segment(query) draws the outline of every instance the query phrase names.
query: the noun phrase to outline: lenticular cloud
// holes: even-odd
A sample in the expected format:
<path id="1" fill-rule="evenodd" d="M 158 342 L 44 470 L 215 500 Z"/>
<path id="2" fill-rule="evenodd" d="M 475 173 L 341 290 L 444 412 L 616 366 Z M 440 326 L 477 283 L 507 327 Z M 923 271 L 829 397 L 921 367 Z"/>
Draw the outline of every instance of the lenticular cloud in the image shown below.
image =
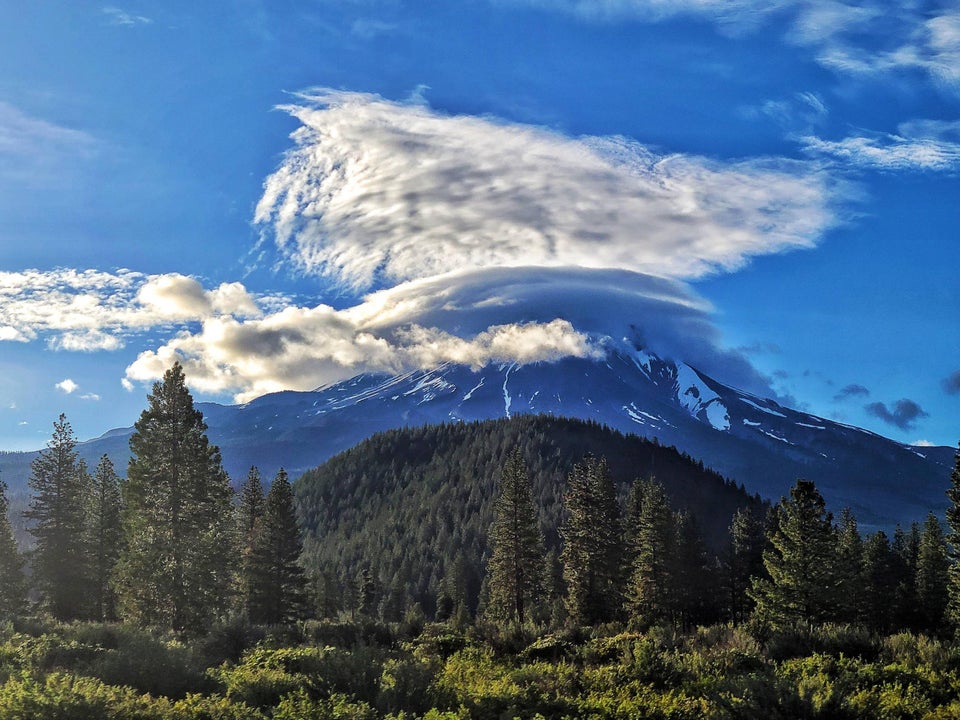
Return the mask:
<path id="1" fill-rule="evenodd" d="M 479 117 L 442 115 L 421 105 L 401 104 L 364 94 L 324 91 L 298 96 L 300 103 L 283 107 L 302 123 L 280 168 L 267 179 L 255 215 L 265 241 L 272 240 L 303 272 L 325 275 L 353 290 L 366 290 L 457 270 L 517 266 L 613 268 L 684 280 L 741 266 L 748 257 L 812 245 L 835 220 L 830 183 L 816 165 L 777 158 L 723 164 L 695 156 L 663 155 L 625 138 L 569 138 L 541 128 Z"/>

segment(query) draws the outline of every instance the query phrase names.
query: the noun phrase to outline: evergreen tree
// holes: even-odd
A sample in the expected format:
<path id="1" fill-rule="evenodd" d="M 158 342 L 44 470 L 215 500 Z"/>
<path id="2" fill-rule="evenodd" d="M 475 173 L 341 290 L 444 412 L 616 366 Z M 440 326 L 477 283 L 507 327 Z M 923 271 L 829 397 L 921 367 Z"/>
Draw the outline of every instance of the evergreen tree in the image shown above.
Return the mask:
<path id="1" fill-rule="evenodd" d="M 120 554 L 123 537 L 121 521 L 122 504 L 121 495 L 121 482 L 109 457 L 105 453 L 101 458 L 93 475 L 88 504 L 87 525 L 92 607 L 91 616 L 100 621 L 116 619 L 116 598 L 112 583 L 112 577 Z"/>
<path id="2" fill-rule="evenodd" d="M 30 532 L 37 538 L 33 569 L 35 583 L 41 593 L 44 603 L 54 617 L 61 620 L 81 619 L 87 614 L 88 582 L 85 547 L 84 518 L 88 476 L 78 462 L 75 450 L 76 440 L 71 427 L 62 413 L 55 423 L 52 438 L 31 465 L 29 484 L 34 493 L 30 508 L 24 515 L 36 523 Z"/>
<path id="3" fill-rule="evenodd" d="M 848 507 L 842 511 L 837 533 L 837 573 L 838 595 L 837 619 L 849 623 L 857 622 L 862 617 L 865 590 L 863 572 L 863 542 L 856 519 Z"/>
<path id="4" fill-rule="evenodd" d="M 925 522 L 919 545 L 916 584 L 920 625 L 920 630 L 927 632 L 937 632 L 942 630 L 948 602 L 949 562 L 943 530 L 937 517 L 931 513 Z"/>
<path id="5" fill-rule="evenodd" d="M 737 511 L 733 518 L 730 528 L 731 539 L 725 569 L 730 618 L 734 624 L 744 621 L 754 609 L 754 603 L 748 594 L 753 577 L 762 578 L 764 573 L 763 554 L 765 541 L 764 524 L 751 508 L 744 508 Z"/>
<path id="6" fill-rule="evenodd" d="M 890 569 L 893 586 L 893 595 L 889 603 L 891 607 L 891 626 L 898 628 L 913 628 L 918 626 L 921 620 L 918 608 L 917 585 L 916 579 L 921 534 L 919 524 L 914 521 L 908 534 L 898 525 L 895 531 L 891 545 Z"/>
<path id="7" fill-rule="evenodd" d="M 672 603 L 675 607 L 674 622 L 688 628 L 699 623 L 715 622 L 719 615 L 717 576 L 716 567 L 708 553 L 696 519 L 689 511 L 676 515 L 676 557 L 673 565 L 670 584 L 673 589 Z"/>
<path id="8" fill-rule="evenodd" d="M 286 472 L 281 468 L 274 480 L 265 500 L 261 527 L 255 535 L 251 556 L 251 620 L 258 623 L 273 624 L 291 623 L 304 616 L 306 608 L 306 579 L 299 561 L 302 550 L 300 531 L 297 521 L 292 489 Z"/>
<path id="9" fill-rule="evenodd" d="M 757 605 L 756 611 L 759 616 L 777 626 L 798 621 L 810 624 L 833 620 L 836 591 L 835 560 L 835 536 L 831 514 L 826 511 L 825 502 L 812 481 L 798 480 L 791 490 L 789 499 L 783 497 L 777 506 L 771 533 L 768 537 L 769 545 L 763 552 L 764 565 L 769 579 L 756 579 L 750 593 Z"/>
<path id="10" fill-rule="evenodd" d="M 130 441 L 131 457 L 125 487 L 123 524 L 125 544 L 115 574 L 121 618 L 135 622 L 192 632 L 202 631 L 229 609 L 237 562 L 236 535 L 229 480 L 222 468 L 219 449 L 209 443 L 202 413 L 196 410 L 180 364 L 176 363 L 153 388 L 147 409 L 142 412 Z"/>
<path id="11" fill-rule="evenodd" d="M 8 620 L 22 613 L 26 606 L 26 580 L 24 574 L 24 559 L 18 550 L 8 515 L 9 507 L 6 483 L 0 480 L 0 621 Z"/>
<path id="12" fill-rule="evenodd" d="M 669 505 L 662 486 L 654 481 L 643 481 L 637 480 L 629 496 L 640 500 L 633 506 L 635 527 L 628 529 L 627 534 L 632 540 L 631 552 L 633 560 L 627 591 L 627 610 L 632 621 L 641 626 L 647 626 L 662 620 L 670 619 L 676 608 L 678 590 L 675 569 L 679 550 L 676 518 Z"/>
<path id="13" fill-rule="evenodd" d="M 369 564 L 364 564 L 357 574 L 354 582 L 355 586 L 354 596 L 355 600 L 355 614 L 364 617 L 371 617 L 375 604 L 375 583 Z"/>
<path id="14" fill-rule="evenodd" d="M 900 559 L 891 547 L 886 533 L 879 531 L 868 537 L 864 544 L 863 565 L 865 588 L 864 620 L 868 627 L 879 632 L 888 631 L 892 625 L 896 609 L 894 602 L 898 583 L 898 565 Z"/>
<path id="15" fill-rule="evenodd" d="M 494 507 L 495 517 L 489 535 L 492 552 L 486 569 L 488 596 L 487 613 L 496 620 L 522 625 L 529 616 L 528 610 L 541 600 L 544 592 L 543 583 L 544 542 L 537 516 L 530 477 L 520 452 L 517 448 L 508 457 L 500 478 L 499 495 Z"/>
<path id="16" fill-rule="evenodd" d="M 946 511 L 946 520 L 948 528 L 947 538 L 950 564 L 949 573 L 949 590 L 948 617 L 954 629 L 960 633 L 960 450 L 955 457 L 955 465 L 950 477 L 950 486 L 946 492 L 949 502 Z"/>
<path id="17" fill-rule="evenodd" d="M 248 618 L 251 616 L 253 599 L 253 571 L 252 555 L 256 537 L 261 528 L 265 501 L 265 497 L 259 470 L 255 466 L 250 468 L 247 477 L 240 489 L 240 501 L 238 511 L 238 523 L 241 548 L 240 585 L 241 600 L 244 612 Z"/>
<path id="18" fill-rule="evenodd" d="M 568 478 L 568 490 L 565 497 L 566 518 L 560 531 L 563 542 L 561 557 L 564 578 L 567 587 L 566 606 L 569 619 L 576 624 L 597 624 L 613 620 L 622 606 L 622 567 L 623 547 L 620 509 L 616 496 L 616 492 L 605 461 L 591 457 L 574 467 Z"/>

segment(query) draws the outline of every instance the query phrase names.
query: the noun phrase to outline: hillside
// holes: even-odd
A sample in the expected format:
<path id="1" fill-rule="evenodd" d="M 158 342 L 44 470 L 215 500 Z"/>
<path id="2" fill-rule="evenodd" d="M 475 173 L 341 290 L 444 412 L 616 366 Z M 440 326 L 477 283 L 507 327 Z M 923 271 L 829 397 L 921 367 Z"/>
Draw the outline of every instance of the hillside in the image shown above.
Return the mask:
<path id="1" fill-rule="evenodd" d="M 337 578 L 351 577 L 368 564 L 382 596 L 419 600 L 429 612 L 442 582 L 451 594 L 464 595 L 473 606 L 478 595 L 498 475 L 508 453 L 519 445 L 531 473 L 549 550 L 555 549 L 566 476 L 570 468 L 588 454 L 608 458 L 611 474 L 623 496 L 634 478 L 654 476 L 667 490 L 675 508 L 693 512 L 712 548 L 721 548 L 732 516 L 737 508 L 761 503 L 741 488 L 671 448 L 589 422 L 540 416 L 523 416 L 502 420 L 427 426 L 380 433 L 303 475 L 294 486 L 306 535 L 305 556 L 307 567 Z"/>

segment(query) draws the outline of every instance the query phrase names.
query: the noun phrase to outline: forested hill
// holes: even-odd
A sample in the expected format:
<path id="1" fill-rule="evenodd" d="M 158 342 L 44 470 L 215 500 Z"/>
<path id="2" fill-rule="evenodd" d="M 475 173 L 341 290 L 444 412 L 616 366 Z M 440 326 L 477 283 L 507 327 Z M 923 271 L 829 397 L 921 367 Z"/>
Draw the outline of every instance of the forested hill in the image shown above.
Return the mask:
<path id="1" fill-rule="evenodd" d="M 555 550 L 567 472 L 588 454 L 607 459 L 612 476 L 622 497 L 634 479 L 653 477 L 664 486 L 675 509 L 694 513 L 709 546 L 718 551 L 725 542 L 732 516 L 738 508 L 761 503 L 760 499 L 676 450 L 590 422 L 541 416 L 521 416 L 510 419 L 426 426 L 379 433 L 305 474 L 294 484 L 306 537 L 304 558 L 310 571 L 327 573 L 332 582 L 353 577 L 366 567 L 380 600 L 410 598 L 422 602 L 428 611 L 440 589 L 475 604 L 487 547 L 487 533 L 493 518 L 492 505 L 500 472 L 509 453 L 519 446 L 529 469 L 549 550 Z"/>

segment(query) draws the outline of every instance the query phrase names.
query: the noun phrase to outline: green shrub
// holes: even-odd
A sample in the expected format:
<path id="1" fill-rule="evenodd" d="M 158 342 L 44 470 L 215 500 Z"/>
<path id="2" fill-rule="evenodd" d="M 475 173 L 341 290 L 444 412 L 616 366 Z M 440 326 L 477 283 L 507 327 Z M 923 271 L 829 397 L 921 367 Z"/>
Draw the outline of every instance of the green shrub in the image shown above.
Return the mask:
<path id="1" fill-rule="evenodd" d="M 28 674 L 10 678 L 0 688 L 0 716 L 6 720 L 161 720 L 172 717 L 168 701 L 138 694 L 127 688 L 112 687 L 92 678 L 70 676 L 56 671 L 40 680 Z"/>
<path id="2" fill-rule="evenodd" d="M 328 698 L 318 699 L 312 698 L 305 691 L 300 690 L 283 698 L 272 716 L 273 720 L 377 720 L 378 716 L 376 711 L 369 705 L 363 702 L 358 702 L 345 695 L 335 694 Z"/>
<path id="3" fill-rule="evenodd" d="M 260 647 L 248 652 L 237 666 L 224 665 L 210 671 L 210 675 L 221 683 L 227 697 L 261 708 L 276 705 L 282 697 L 302 687 L 314 699 L 324 698 L 336 693 L 346 694 L 371 703 L 376 701 L 383 667 L 384 652 L 373 648 L 359 647 L 350 651 L 331 647 L 322 648 L 310 647 L 272 649 Z"/>
<path id="4" fill-rule="evenodd" d="M 407 657 L 388 659 L 383 665 L 377 707 L 384 712 L 394 712 L 407 711 L 419 714 L 426 712 L 436 703 L 437 694 L 434 682 L 442 666 L 438 660 L 425 660 Z"/>

